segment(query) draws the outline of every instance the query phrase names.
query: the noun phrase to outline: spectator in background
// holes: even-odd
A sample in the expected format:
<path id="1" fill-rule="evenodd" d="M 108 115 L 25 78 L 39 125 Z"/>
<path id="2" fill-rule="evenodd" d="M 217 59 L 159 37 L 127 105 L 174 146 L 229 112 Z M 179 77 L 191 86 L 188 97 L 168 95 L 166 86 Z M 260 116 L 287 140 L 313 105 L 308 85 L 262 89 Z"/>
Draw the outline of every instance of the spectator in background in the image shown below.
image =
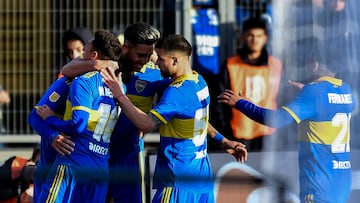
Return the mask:
<path id="1" fill-rule="evenodd" d="M 82 58 L 83 56 L 83 51 L 86 44 L 93 38 L 93 34 L 88 28 L 82 27 L 76 27 L 68 30 L 63 33 L 62 41 L 63 53 L 67 60 L 71 60 L 78 57 Z M 59 77 L 62 76 L 61 72 L 60 74 L 59 72 Z"/>
<path id="2" fill-rule="evenodd" d="M 273 19 L 272 14 L 273 10 L 272 7 L 271 0 L 236 0 L 236 9 L 235 7 L 236 23 L 237 25 L 240 30 L 238 31 L 242 32 L 241 28 L 243 23 L 248 19 L 258 17 L 256 18 L 261 18 L 267 25 L 270 29 Z M 270 31 L 268 34 L 270 35 Z"/>
<path id="3" fill-rule="evenodd" d="M 324 33 L 323 42 L 334 48 L 333 50 L 336 57 L 341 63 L 337 75 L 352 86 L 354 91 L 354 97 L 360 98 L 360 82 L 359 77 L 360 73 L 359 64 L 360 32 L 359 1 L 358 0 L 328 0 L 324 2 L 324 8 L 318 19 L 318 23 L 323 27 Z M 358 107 L 352 115 L 352 120 L 356 123 L 360 123 L 359 109 Z M 355 136 L 351 141 L 352 146 L 360 147 L 359 137 Z M 355 125 L 352 126 L 354 132 L 358 131 L 358 127 Z"/>
<path id="4" fill-rule="evenodd" d="M 3 125 L 3 105 L 5 104 L 9 104 L 11 100 L 10 95 L 8 92 L 9 91 L 4 90 L 0 84 L 0 134 L 4 134 L 8 132 L 7 131 L 5 127 Z"/>
<path id="5" fill-rule="evenodd" d="M 236 3 L 236 21 L 238 26 L 241 27 L 243 22 L 248 19 L 251 18 L 258 17 L 262 18 L 269 26 L 272 22 L 272 5 L 270 0 L 237 0 Z"/>
<path id="6" fill-rule="evenodd" d="M 344 65 L 338 74 L 340 74 L 342 78 L 350 82 L 355 79 L 351 77 L 351 72 L 350 68 L 353 68 L 358 66 L 356 62 L 358 54 L 357 50 L 359 46 L 359 35 L 360 31 L 358 21 L 358 12 L 351 7 L 355 5 L 349 0 L 328 0 L 324 2 L 324 8 L 320 14 L 318 18 L 318 24 L 322 26 L 324 30 L 323 41 L 327 44 L 332 47 L 336 47 L 338 53 L 344 64 Z"/>
<path id="7" fill-rule="evenodd" d="M 276 99 L 282 75 L 282 64 L 280 60 L 270 55 L 266 49 L 267 37 L 267 32 L 266 23 L 259 18 L 250 18 L 243 23 L 243 31 L 241 37 L 244 45 L 235 56 L 228 58 L 220 75 L 217 96 L 226 89 L 230 89 L 239 94 L 240 92 L 256 104 L 272 109 L 277 107 Z M 262 149 L 262 141 L 264 135 L 271 135 L 275 129 L 264 126 L 253 121 L 240 112 L 233 109 L 225 105 L 213 103 L 213 107 L 216 114 L 212 116 L 212 122 L 216 128 L 230 139 L 245 140 L 249 151 Z"/>

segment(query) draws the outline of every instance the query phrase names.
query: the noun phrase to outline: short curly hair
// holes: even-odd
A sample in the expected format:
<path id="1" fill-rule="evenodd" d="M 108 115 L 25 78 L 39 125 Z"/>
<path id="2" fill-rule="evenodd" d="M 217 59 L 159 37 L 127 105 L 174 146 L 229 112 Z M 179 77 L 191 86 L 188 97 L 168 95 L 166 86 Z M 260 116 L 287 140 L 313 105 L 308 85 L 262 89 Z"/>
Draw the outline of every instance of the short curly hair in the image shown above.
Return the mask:
<path id="1" fill-rule="evenodd" d="M 121 45 L 119 41 L 115 35 L 109 31 L 107 30 L 101 29 L 97 31 L 96 31 L 94 36 L 94 40 L 92 41 L 93 47 L 93 49 L 99 52 L 99 58 L 105 60 L 109 60 L 118 61 L 120 57 L 121 53 Z"/>

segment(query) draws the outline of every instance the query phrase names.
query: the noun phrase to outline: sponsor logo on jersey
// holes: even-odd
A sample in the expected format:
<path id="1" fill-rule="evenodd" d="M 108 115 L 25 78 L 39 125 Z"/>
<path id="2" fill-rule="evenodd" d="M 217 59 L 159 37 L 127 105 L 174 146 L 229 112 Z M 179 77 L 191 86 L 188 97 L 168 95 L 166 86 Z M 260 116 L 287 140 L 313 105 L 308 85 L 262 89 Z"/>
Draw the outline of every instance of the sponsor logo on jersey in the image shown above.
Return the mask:
<path id="1" fill-rule="evenodd" d="M 99 145 L 95 144 L 91 142 L 89 142 L 89 150 L 101 155 L 107 155 L 108 153 L 108 148 L 103 147 Z"/>
<path id="2" fill-rule="evenodd" d="M 334 160 L 332 161 L 333 163 L 333 169 L 349 169 L 351 168 L 351 164 L 350 161 L 338 161 Z"/>

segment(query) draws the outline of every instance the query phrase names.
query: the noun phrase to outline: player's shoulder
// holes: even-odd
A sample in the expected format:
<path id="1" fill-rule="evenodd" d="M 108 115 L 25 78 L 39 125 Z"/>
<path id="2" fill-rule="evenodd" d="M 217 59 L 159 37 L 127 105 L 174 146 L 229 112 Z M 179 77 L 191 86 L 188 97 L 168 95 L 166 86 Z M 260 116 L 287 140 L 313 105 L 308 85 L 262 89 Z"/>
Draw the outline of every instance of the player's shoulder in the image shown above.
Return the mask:
<path id="1" fill-rule="evenodd" d="M 74 78 L 72 82 L 72 84 L 83 83 L 91 81 L 97 79 L 99 77 L 101 77 L 98 71 L 90 71 L 92 72 L 88 72 Z"/>
<path id="2" fill-rule="evenodd" d="M 98 74 L 98 72 L 96 71 L 92 71 L 85 73 L 82 75 L 76 78 L 84 78 L 85 79 L 90 78 Z"/>

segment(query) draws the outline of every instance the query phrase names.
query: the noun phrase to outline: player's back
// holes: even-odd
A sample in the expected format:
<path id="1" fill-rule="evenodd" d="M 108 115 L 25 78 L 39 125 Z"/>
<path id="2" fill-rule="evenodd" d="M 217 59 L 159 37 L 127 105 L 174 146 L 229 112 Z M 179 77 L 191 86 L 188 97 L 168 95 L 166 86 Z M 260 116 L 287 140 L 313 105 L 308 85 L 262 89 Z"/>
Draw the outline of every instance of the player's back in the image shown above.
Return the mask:
<path id="1" fill-rule="evenodd" d="M 350 86 L 337 78 L 323 77 L 317 81 L 304 86 L 300 93 L 291 104 L 286 106 L 293 112 L 293 116 L 299 124 L 298 133 L 299 147 L 298 145 L 299 155 L 301 197 L 308 196 L 306 197 L 314 196 L 314 201 L 326 201 L 341 202 L 348 197 L 350 190 L 351 175 L 350 152 L 350 123 L 351 113 L 354 109 L 355 103 L 352 96 Z M 342 187 L 342 191 L 337 189 Z"/>
<path id="2" fill-rule="evenodd" d="M 160 128 L 160 145 L 155 172 L 154 181 L 154 187 L 160 188 L 166 186 L 171 186 L 189 189 L 197 188 L 197 191 L 207 191 L 212 190 L 212 172 L 209 160 L 207 154 L 207 145 L 206 140 L 208 120 L 209 114 L 208 110 L 210 98 L 208 88 L 205 82 L 201 76 L 195 73 L 190 75 L 186 75 L 177 79 L 164 91 L 163 96 L 160 101 L 151 112 L 165 122 Z M 187 100 L 183 99 L 186 94 Z"/>
<path id="3" fill-rule="evenodd" d="M 68 163 L 87 173 L 86 176 L 93 178 L 101 178 L 98 174 L 107 174 L 107 163 L 109 156 L 108 148 L 109 148 L 110 137 L 117 118 L 118 112 L 110 89 L 103 83 L 101 75 L 97 72 L 89 72 L 73 80 L 70 90 L 69 98 L 64 119 L 69 127 L 73 127 L 71 137 L 72 140 L 75 144 L 75 149 L 70 155 L 57 157 L 60 163 Z"/>

